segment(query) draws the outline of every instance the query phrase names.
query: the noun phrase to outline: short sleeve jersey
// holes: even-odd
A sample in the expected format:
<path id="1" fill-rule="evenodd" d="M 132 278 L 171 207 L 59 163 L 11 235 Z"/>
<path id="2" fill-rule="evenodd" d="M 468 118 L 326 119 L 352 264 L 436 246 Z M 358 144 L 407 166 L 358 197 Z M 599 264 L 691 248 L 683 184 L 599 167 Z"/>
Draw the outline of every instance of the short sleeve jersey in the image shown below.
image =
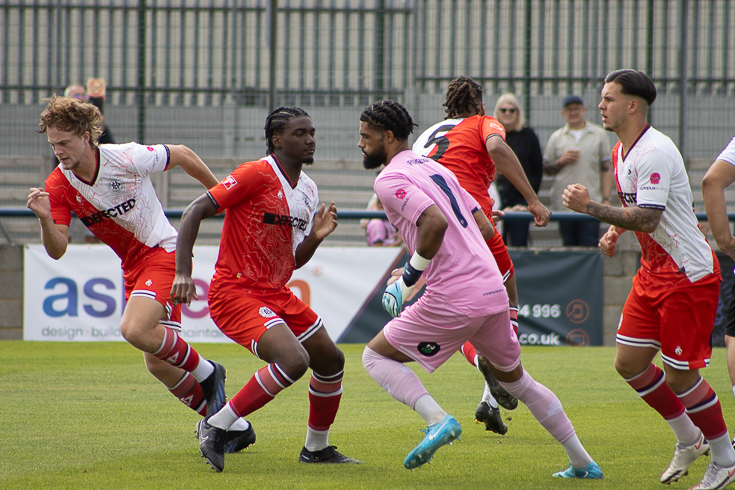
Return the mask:
<path id="1" fill-rule="evenodd" d="M 653 233 L 635 232 L 642 249 L 641 261 L 643 270 L 675 283 L 687 280 L 694 282 L 714 272 L 719 273 L 719 266 L 714 259 L 714 253 L 698 227 L 698 222 L 693 209 L 693 197 L 683 160 L 675 144 L 664 134 L 648 126 L 631 148 L 627 155 L 623 155 L 621 143 L 617 143 L 612 151 L 612 156 L 618 193 L 624 206 L 663 210 L 659 226 Z"/>
<path id="2" fill-rule="evenodd" d="M 407 150 L 395 156 L 375 180 L 374 189 L 385 209 L 388 218 L 396 228 L 411 252 L 415 252 L 418 239 L 417 222 L 425 210 L 435 204 L 446 217 L 449 224 L 439 250 L 430 262 L 424 273 L 427 284 L 427 290 L 419 301 L 426 310 L 445 315 L 448 310 L 472 317 L 498 313 L 507 309 L 508 299 L 498 267 L 478 228 L 472 213 L 480 209 L 477 202 L 459 184 L 454 174 L 432 160 Z"/>
<path id="3" fill-rule="evenodd" d="M 60 164 L 45 181 L 45 188 L 48 193 L 51 206 L 51 215 L 54 223 L 69 226 L 73 211 L 93 234 L 112 248 L 121 259 L 123 269 L 129 269 L 152 248 L 161 247 L 170 252 L 175 250 L 177 233 L 166 217 L 149 175 L 167 170 L 169 162 L 169 151 L 165 145 L 154 145 L 146 146 L 135 143 L 118 145 L 101 145 L 96 153 L 96 172 L 91 182 L 82 181 L 70 170 L 64 170 Z"/>
<path id="4" fill-rule="evenodd" d="M 491 216 L 492 200 L 488 194 L 488 189 L 495 177 L 495 164 L 488 154 L 486 144 L 488 138 L 496 135 L 505 139 L 505 129 L 497 120 L 489 116 L 477 115 L 462 119 L 448 119 L 435 124 L 420 135 L 413 146 L 413 152 L 433 159 L 454 173 L 462 187 L 466 189 L 481 206 L 486 215 Z"/>
<path id="5" fill-rule="evenodd" d="M 725 161 L 735 166 L 735 138 L 733 138 L 725 149 L 721 153 L 718 157 L 717 160 Z"/>
<path id="6" fill-rule="evenodd" d="M 226 210 L 220 243 L 220 248 L 212 284 L 224 284 L 246 289 L 265 290 L 279 290 L 289 281 L 295 267 L 295 250 L 310 231 L 318 200 L 317 185 L 303 171 L 295 184 L 291 182 L 275 157 L 271 155 L 258 161 L 243 163 L 217 185 L 209 190 L 208 194 L 219 211 Z"/>

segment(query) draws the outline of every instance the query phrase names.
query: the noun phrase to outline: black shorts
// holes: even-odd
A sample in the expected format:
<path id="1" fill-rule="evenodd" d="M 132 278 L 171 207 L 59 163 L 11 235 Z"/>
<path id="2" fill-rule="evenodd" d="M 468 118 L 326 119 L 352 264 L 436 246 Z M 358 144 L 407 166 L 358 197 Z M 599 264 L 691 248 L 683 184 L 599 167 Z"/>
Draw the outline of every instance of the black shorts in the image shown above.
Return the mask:
<path id="1" fill-rule="evenodd" d="M 725 326 L 725 335 L 728 336 L 735 337 L 735 282 L 733 285 L 733 299 L 730 304 L 727 315 Z"/>

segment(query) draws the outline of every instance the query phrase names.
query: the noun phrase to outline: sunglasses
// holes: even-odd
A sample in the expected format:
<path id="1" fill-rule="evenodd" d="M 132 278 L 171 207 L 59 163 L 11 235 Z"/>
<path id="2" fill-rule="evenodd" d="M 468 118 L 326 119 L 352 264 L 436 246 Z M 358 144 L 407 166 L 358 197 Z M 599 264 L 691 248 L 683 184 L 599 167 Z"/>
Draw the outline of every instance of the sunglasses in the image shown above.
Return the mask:
<path id="1" fill-rule="evenodd" d="M 498 108 L 499 112 L 503 114 L 510 113 L 508 114 L 513 114 L 515 113 L 517 109 L 515 108 Z"/>

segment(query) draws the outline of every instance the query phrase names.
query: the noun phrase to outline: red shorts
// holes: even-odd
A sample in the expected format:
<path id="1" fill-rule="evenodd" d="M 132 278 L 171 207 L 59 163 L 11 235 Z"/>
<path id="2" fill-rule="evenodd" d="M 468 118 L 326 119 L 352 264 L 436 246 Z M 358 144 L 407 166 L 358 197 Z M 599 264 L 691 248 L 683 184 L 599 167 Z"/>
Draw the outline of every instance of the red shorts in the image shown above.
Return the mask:
<path id="1" fill-rule="evenodd" d="M 307 340 L 323 325 L 318 315 L 305 303 L 292 293 L 287 286 L 278 291 L 256 292 L 239 287 L 211 284 L 208 297 L 210 316 L 219 329 L 231 339 L 249 350 L 257 356 L 257 344 L 263 333 L 276 324 L 285 323 L 300 342 Z"/>
<path id="2" fill-rule="evenodd" d="M 647 347 L 661 350 L 662 361 L 676 369 L 685 370 L 701 369 L 707 366 L 711 355 L 710 338 L 712 332 L 719 299 L 720 285 L 720 277 L 716 274 L 711 274 L 693 283 L 686 280 L 675 284 L 670 281 L 662 281 L 654 275 L 640 271 L 633 277 L 633 286 L 624 306 L 616 337 L 617 343 L 635 347 Z"/>
<path id="3" fill-rule="evenodd" d="M 125 296 L 126 301 L 133 297 L 146 297 L 157 301 L 163 305 L 166 310 L 168 321 L 160 322 L 168 326 L 181 330 L 181 305 L 173 306 L 170 300 L 170 294 L 175 273 L 175 252 L 169 252 L 159 247 L 151 250 L 140 260 L 127 270 L 124 270 Z"/>
<path id="4" fill-rule="evenodd" d="M 493 226 L 495 233 L 491 239 L 486 242 L 496 261 L 504 282 L 514 274 L 514 267 L 506 246 L 502 239 L 502 235 L 495 227 L 493 222 Z"/>

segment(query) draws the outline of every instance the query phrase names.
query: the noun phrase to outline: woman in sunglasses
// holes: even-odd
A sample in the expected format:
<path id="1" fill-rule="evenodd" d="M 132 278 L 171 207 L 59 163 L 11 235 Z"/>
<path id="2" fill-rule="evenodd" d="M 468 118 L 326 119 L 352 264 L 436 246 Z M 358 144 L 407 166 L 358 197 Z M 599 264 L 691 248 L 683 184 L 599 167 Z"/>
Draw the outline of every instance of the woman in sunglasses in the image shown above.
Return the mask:
<path id="1" fill-rule="evenodd" d="M 515 95 L 511 93 L 507 93 L 500 96 L 495 106 L 494 116 L 503 126 L 506 132 L 506 143 L 514 152 L 518 158 L 529 182 L 535 193 L 538 194 L 543 174 L 543 157 L 539 140 L 533 129 L 524 125 L 523 115 Z M 504 175 L 498 173 L 496 183 L 501 198 L 503 210 L 526 211 L 527 203 L 523 196 Z M 507 245 L 524 247 L 528 245 L 529 222 L 506 220 L 503 225 L 503 240 Z"/>

